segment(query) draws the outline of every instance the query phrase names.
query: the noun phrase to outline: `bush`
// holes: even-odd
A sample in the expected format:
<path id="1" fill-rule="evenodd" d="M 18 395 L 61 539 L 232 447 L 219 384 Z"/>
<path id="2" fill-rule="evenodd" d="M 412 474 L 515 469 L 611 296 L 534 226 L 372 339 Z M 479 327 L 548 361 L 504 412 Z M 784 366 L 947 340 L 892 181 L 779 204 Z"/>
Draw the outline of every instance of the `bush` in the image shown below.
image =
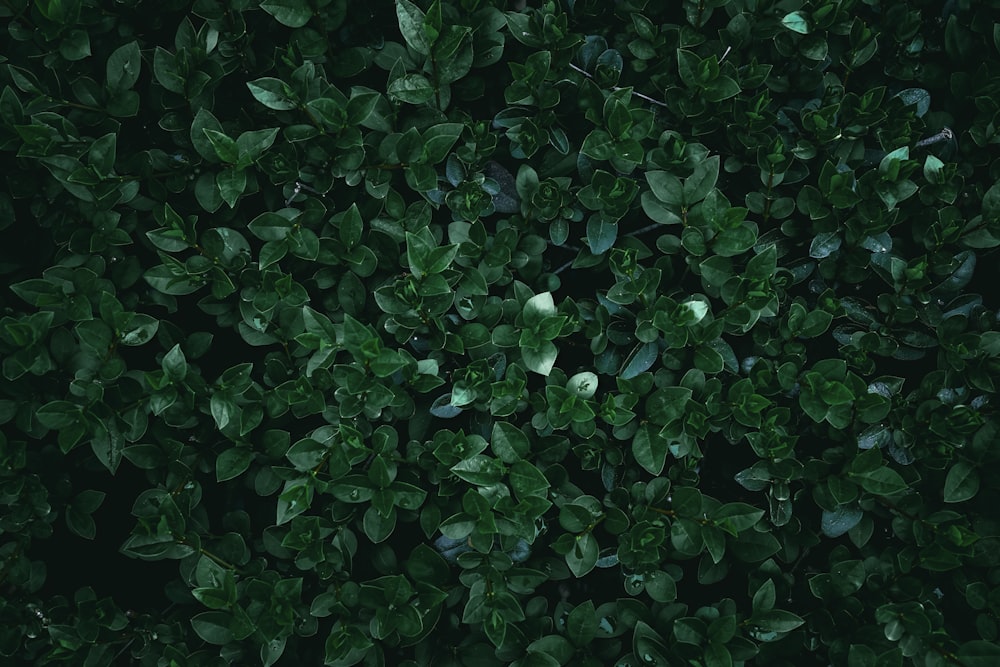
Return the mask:
<path id="1" fill-rule="evenodd" d="M 13 664 L 192 666 L 229 665 L 705 665 L 991 666 L 1000 661 L 1000 527 L 996 514 L 998 326 L 1000 2 L 880 0 L 562 0 L 401 0 L 350 4 L 343 0 L 123 1 L 13 0 L 4 5 L 9 40 L 0 74 L 0 146 L 6 158 L 0 225 L 4 232 L 0 383 L 0 654 Z"/>

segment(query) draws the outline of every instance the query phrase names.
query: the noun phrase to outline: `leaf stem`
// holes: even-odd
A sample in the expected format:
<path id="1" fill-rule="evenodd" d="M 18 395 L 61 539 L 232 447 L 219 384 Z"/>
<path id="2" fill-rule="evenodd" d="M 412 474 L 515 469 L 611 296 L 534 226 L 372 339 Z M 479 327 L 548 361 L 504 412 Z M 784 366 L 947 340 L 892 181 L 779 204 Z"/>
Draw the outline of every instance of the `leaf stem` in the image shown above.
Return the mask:
<path id="1" fill-rule="evenodd" d="M 665 108 L 670 108 L 667 104 L 632 89 L 631 94 L 636 97 Z M 582 74 L 589 79 L 594 80 L 593 76 L 585 70 L 571 63 L 568 64 L 570 68 Z M 617 92 L 626 89 L 623 87 L 617 86 L 613 86 L 612 90 Z"/>

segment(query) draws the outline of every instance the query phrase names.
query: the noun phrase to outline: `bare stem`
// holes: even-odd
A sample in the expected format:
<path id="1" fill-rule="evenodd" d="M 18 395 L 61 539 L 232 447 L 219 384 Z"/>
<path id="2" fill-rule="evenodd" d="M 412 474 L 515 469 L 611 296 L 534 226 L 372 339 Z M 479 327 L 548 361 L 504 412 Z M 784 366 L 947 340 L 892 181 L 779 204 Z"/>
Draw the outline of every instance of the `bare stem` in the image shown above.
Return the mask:
<path id="1" fill-rule="evenodd" d="M 936 134 L 919 141 L 915 144 L 915 148 L 919 148 L 954 139 L 954 133 L 949 127 L 944 127 L 941 131 Z"/>

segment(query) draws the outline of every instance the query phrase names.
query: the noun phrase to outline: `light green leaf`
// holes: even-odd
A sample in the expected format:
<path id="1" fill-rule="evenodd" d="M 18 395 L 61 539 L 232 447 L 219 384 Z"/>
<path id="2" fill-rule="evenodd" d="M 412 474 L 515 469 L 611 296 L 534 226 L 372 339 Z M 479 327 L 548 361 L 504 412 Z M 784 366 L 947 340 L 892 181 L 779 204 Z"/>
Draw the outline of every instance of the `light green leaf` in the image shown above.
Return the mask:
<path id="1" fill-rule="evenodd" d="M 781 21 L 783 26 L 791 31 L 804 35 L 809 34 L 810 30 L 807 16 L 804 12 L 796 11 L 788 14 Z"/>
<path id="2" fill-rule="evenodd" d="M 545 341 L 539 348 L 535 349 L 522 348 L 522 357 L 527 369 L 544 376 L 548 376 L 553 367 L 559 351 L 551 341 Z"/>

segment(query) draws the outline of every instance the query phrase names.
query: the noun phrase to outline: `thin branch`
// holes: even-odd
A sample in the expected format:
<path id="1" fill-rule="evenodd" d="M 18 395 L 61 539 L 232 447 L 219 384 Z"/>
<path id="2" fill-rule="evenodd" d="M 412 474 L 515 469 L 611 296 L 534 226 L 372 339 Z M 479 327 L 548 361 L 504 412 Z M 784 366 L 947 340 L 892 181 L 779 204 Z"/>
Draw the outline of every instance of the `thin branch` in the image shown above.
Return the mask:
<path id="1" fill-rule="evenodd" d="M 932 136 L 919 141 L 915 144 L 915 148 L 919 148 L 954 139 L 954 133 L 949 127 L 945 127 L 939 132 Z"/>
<path id="2" fill-rule="evenodd" d="M 284 205 L 289 206 L 298 194 L 303 191 L 309 192 L 321 197 L 326 197 L 326 194 L 315 189 L 303 183 L 296 181 L 292 194 L 285 200 Z"/>
<path id="3" fill-rule="evenodd" d="M 637 236 L 650 231 L 661 228 L 665 225 L 659 223 L 654 223 L 647 226 L 627 233 L 623 236 L 628 236 L 632 237 Z"/>
<path id="4" fill-rule="evenodd" d="M 636 90 L 631 90 L 631 94 L 646 101 L 660 106 L 666 108 L 670 107 L 665 103 L 643 94 L 635 91 Z M 595 78 L 590 73 L 572 63 L 568 63 L 570 68 L 582 74 L 587 78 L 592 80 Z M 618 86 L 614 86 L 611 90 L 618 91 L 625 90 L 625 88 Z"/>

